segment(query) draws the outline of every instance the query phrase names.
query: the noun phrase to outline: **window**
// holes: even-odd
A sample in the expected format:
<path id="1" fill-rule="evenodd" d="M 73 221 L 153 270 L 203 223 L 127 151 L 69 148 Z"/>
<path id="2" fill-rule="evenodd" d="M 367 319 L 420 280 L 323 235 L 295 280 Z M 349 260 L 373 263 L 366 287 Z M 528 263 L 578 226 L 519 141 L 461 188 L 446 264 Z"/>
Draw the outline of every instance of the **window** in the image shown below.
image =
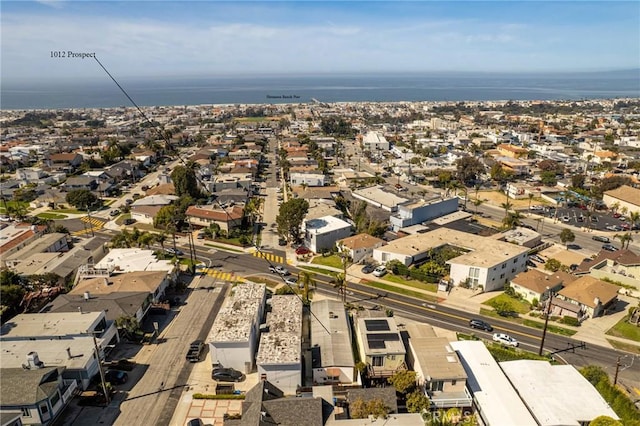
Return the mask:
<path id="1" fill-rule="evenodd" d="M 469 284 L 473 287 L 477 286 L 479 282 L 479 277 L 480 269 L 475 267 L 471 267 L 470 269 L 469 267 Z"/>
<path id="2" fill-rule="evenodd" d="M 515 264 L 518 262 L 518 258 L 515 258 L 513 261 L 514 265 Z"/>
<path id="3" fill-rule="evenodd" d="M 391 360 L 395 360 L 396 356 L 394 355 L 390 355 L 389 358 Z"/>
<path id="4" fill-rule="evenodd" d="M 30 409 L 28 408 L 22 408 L 22 416 L 25 417 L 31 417 Z"/>
<path id="5" fill-rule="evenodd" d="M 55 406 L 59 401 L 60 400 L 60 396 L 58 392 L 56 391 L 52 397 L 51 396 L 50 402 L 52 407 L 56 407 Z"/>
<path id="6" fill-rule="evenodd" d="M 503 263 L 501 268 L 504 269 L 506 268 L 506 263 Z"/>
<path id="7" fill-rule="evenodd" d="M 443 381 L 435 381 L 431 383 L 431 391 L 442 391 L 443 389 Z"/>
<path id="8" fill-rule="evenodd" d="M 510 271 L 513 273 L 517 272 L 516 271 L 516 269 L 514 268 Z"/>
<path id="9" fill-rule="evenodd" d="M 505 277 L 505 274 L 504 273 L 500 275 L 500 277 L 501 279 Z"/>
<path id="10" fill-rule="evenodd" d="M 383 366 L 384 364 L 383 357 L 381 356 L 376 356 L 372 357 L 372 366 L 376 367 Z"/>
<path id="11" fill-rule="evenodd" d="M 456 380 L 452 380 L 451 383 L 452 386 L 455 386 L 457 382 Z"/>

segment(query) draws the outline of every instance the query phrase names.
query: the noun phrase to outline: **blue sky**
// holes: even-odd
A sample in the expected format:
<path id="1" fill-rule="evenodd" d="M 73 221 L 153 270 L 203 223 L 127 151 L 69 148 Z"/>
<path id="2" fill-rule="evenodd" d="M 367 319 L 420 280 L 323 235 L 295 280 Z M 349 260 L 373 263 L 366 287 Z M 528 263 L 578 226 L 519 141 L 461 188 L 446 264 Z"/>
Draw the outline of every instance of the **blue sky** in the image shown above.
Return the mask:
<path id="1" fill-rule="evenodd" d="M 95 52 L 102 63 L 117 77 L 179 76 L 259 74 L 419 71 L 589 71 L 640 68 L 640 6 L 638 2 L 591 1 L 587 2 L 448 1 L 316 2 L 273 2 L 159 1 L 113 2 L 43 0 L 39 2 L 2 1 L 1 28 L 2 80 L 51 80 L 71 77 L 81 79 L 102 78 L 101 71 L 93 59 L 51 59 L 51 51 Z"/>

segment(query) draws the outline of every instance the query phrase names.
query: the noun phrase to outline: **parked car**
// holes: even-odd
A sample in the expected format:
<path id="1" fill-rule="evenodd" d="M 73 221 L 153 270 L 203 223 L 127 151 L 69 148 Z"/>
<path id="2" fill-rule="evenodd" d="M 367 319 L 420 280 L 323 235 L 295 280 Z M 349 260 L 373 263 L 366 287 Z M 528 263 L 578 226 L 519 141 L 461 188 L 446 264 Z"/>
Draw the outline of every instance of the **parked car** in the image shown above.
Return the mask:
<path id="1" fill-rule="evenodd" d="M 215 368 L 212 372 L 212 379 L 217 381 L 230 382 L 240 382 L 244 381 L 246 377 L 245 374 L 231 368 Z"/>
<path id="2" fill-rule="evenodd" d="M 185 254 L 179 249 L 175 249 L 170 247 L 165 249 L 165 252 L 168 254 L 179 256 L 183 256 Z"/>
<path id="3" fill-rule="evenodd" d="M 113 209 L 115 210 L 110 211 L 109 215 L 113 217 L 114 217 L 120 214 L 120 211 L 117 209 Z"/>
<path id="4" fill-rule="evenodd" d="M 270 266 L 269 269 L 271 273 L 277 273 L 281 275 L 286 276 L 290 275 L 290 272 L 285 268 L 281 266 Z"/>
<path id="5" fill-rule="evenodd" d="M 298 278 L 290 277 L 285 279 L 285 283 L 289 285 L 290 286 L 295 286 L 298 284 L 297 279 Z"/>
<path id="6" fill-rule="evenodd" d="M 367 274 L 372 273 L 375 269 L 375 265 L 367 264 L 363 266 L 363 267 L 361 270 L 362 273 Z"/>
<path id="7" fill-rule="evenodd" d="M 609 238 L 604 236 L 599 236 L 597 235 L 592 237 L 592 239 L 596 241 L 606 243 L 610 243 L 610 239 Z"/>
<path id="8" fill-rule="evenodd" d="M 301 246 L 295 249 L 296 256 L 297 255 L 302 255 L 306 254 L 311 253 L 311 250 L 304 246 Z"/>
<path id="9" fill-rule="evenodd" d="M 201 340 L 196 340 L 190 344 L 188 351 L 186 355 L 186 359 L 190 362 L 199 362 L 201 359 L 204 347 L 204 342 Z"/>
<path id="10" fill-rule="evenodd" d="M 387 274 L 387 270 L 385 266 L 379 266 L 375 268 L 373 272 L 373 275 L 377 277 L 381 277 Z"/>
<path id="11" fill-rule="evenodd" d="M 604 244 L 602 247 L 602 249 L 609 251 L 614 252 L 618 250 L 616 247 L 611 244 Z"/>
<path id="12" fill-rule="evenodd" d="M 287 245 L 287 241 L 284 239 L 279 239 L 278 241 L 278 245 L 281 246 L 285 246 Z"/>
<path id="13" fill-rule="evenodd" d="M 570 217 L 568 216 L 564 216 L 561 218 L 563 222 L 567 223 L 570 222 Z"/>
<path id="14" fill-rule="evenodd" d="M 472 319 L 469 321 L 469 325 L 471 328 L 484 330 L 489 332 L 493 331 L 493 327 L 488 323 L 482 320 L 478 319 Z"/>
<path id="15" fill-rule="evenodd" d="M 610 225 L 605 227 L 607 228 L 605 229 L 616 232 L 622 231 L 622 227 L 621 227 L 617 225 Z"/>
<path id="16" fill-rule="evenodd" d="M 118 370 L 107 370 L 105 373 L 105 381 L 106 381 L 113 385 L 123 384 L 127 382 L 128 378 L 128 373 Z"/>
<path id="17" fill-rule="evenodd" d="M 191 419 L 187 424 L 187 426 L 204 426 L 204 425 L 203 421 L 199 418 L 194 418 L 196 419 Z"/>
<path id="18" fill-rule="evenodd" d="M 506 334 L 502 333 L 495 333 L 493 336 L 493 341 L 500 343 L 504 345 L 516 347 L 519 345 L 518 341 L 514 338 Z"/>
<path id="19" fill-rule="evenodd" d="M 125 219 L 123 223 L 125 224 L 123 225 L 130 225 L 136 222 L 136 219 L 130 218 L 126 218 L 128 219 Z"/>
<path id="20" fill-rule="evenodd" d="M 545 263 L 546 263 L 544 259 L 538 255 L 534 255 L 529 257 L 536 262 L 544 264 Z"/>

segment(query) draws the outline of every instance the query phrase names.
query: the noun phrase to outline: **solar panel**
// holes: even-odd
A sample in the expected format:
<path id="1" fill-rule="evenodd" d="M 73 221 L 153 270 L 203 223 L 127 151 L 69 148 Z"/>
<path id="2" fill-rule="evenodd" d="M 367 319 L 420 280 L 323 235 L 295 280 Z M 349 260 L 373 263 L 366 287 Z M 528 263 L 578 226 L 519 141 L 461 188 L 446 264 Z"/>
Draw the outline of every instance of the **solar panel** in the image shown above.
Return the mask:
<path id="1" fill-rule="evenodd" d="M 367 331 L 390 331 L 389 323 L 385 320 L 365 320 L 365 324 Z"/>
<path id="2" fill-rule="evenodd" d="M 391 341 L 396 341 L 400 340 L 399 334 L 395 333 L 372 333 L 367 335 L 367 339 L 370 340 Z"/>
<path id="3" fill-rule="evenodd" d="M 368 343 L 369 348 L 372 349 L 383 349 L 386 347 L 384 341 L 376 340 L 369 340 Z"/>

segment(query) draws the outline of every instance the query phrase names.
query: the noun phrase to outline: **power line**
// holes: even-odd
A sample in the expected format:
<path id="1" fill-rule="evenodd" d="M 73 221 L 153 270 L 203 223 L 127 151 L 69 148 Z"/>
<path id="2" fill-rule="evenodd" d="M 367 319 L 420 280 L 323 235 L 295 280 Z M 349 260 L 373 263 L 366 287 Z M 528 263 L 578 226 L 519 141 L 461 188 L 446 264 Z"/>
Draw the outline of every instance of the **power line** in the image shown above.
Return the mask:
<path id="1" fill-rule="evenodd" d="M 171 152 L 176 153 L 178 160 L 187 168 L 187 164 L 178 151 L 173 147 L 171 142 L 165 133 L 160 131 L 155 123 L 151 121 L 133 99 L 129 95 L 123 87 L 119 83 L 99 60 L 95 54 L 94 59 L 116 85 L 133 105 L 150 126 L 154 129 L 165 143 L 166 146 Z M 211 196 L 213 202 L 216 202 L 225 214 L 228 220 L 233 221 L 229 213 L 227 212 L 226 207 L 222 206 L 216 196 L 209 189 L 198 175 L 194 172 L 195 178 L 203 189 Z M 267 258 L 266 253 L 262 251 L 258 245 L 252 242 L 252 246 L 256 249 L 261 258 L 267 262 L 270 268 L 275 268 L 275 265 Z M 292 290 L 294 295 L 304 304 L 304 300 L 296 293 L 294 288 L 288 283 L 283 275 L 278 273 L 283 283 Z M 325 331 L 330 335 L 332 334 L 313 312 L 311 309 L 309 309 L 310 315 L 317 320 Z"/>

